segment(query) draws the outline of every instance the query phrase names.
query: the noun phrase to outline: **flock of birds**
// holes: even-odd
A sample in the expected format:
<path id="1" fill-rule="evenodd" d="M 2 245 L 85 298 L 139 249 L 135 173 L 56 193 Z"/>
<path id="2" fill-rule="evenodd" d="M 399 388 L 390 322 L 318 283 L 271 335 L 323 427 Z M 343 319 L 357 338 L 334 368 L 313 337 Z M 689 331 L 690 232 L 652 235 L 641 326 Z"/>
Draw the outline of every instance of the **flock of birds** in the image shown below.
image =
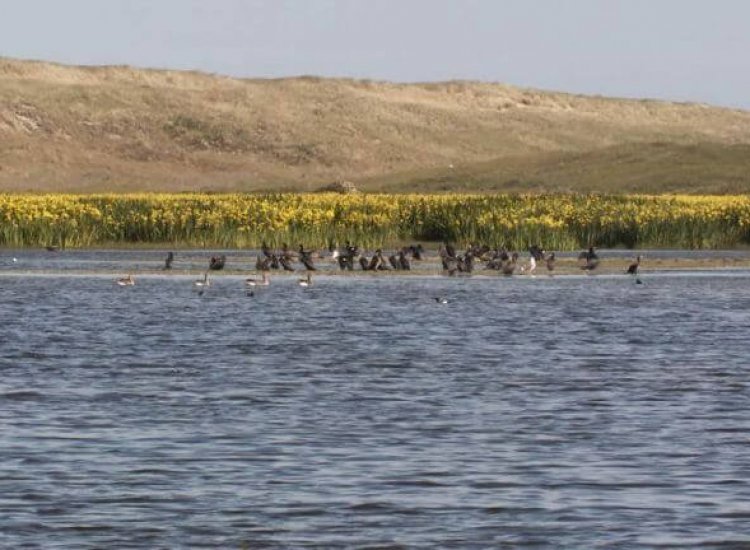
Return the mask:
<path id="1" fill-rule="evenodd" d="M 440 245 L 437 253 L 444 273 L 449 276 L 473 273 L 477 262 L 483 262 L 486 269 L 500 271 L 503 275 L 510 276 L 518 272 L 533 276 L 538 262 L 544 262 L 550 275 L 554 272 L 556 259 L 554 252 L 548 254 L 538 244 L 528 247 L 529 258 L 527 263 L 520 265 L 520 255 L 517 251 L 510 252 L 503 248 L 492 249 L 488 246 L 472 244 L 463 253 L 458 253 L 453 245 L 447 242 Z M 342 271 L 353 271 L 356 264 L 363 271 L 411 270 L 411 261 L 424 260 L 425 251 L 421 244 L 404 247 L 386 257 L 380 248 L 369 258 L 360 252 L 359 247 L 347 241 L 342 250 L 333 247 L 330 251 L 330 257 Z M 299 261 L 306 272 L 305 277 L 298 279 L 298 284 L 303 287 L 313 286 L 311 273 L 317 270 L 314 264 L 314 253 L 300 244 L 295 254 L 285 243 L 280 250 L 273 250 L 264 242 L 256 261 L 256 270 L 261 273 L 260 278 L 246 278 L 245 283 L 249 296 L 254 295 L 254 288 L 270 286 L 269 270 L 295 271 L 293 261 Z M 222 270 L 226 264 L 226 256 L 210 257 L 208 269 L 201 278 L 192 283 L 201 295 L 211 284 L 208 270 Z M 593 246 L 578 255 L 581 270 L 590 273 L 598 267 L 600 260 Z M 640 254 L 628 267 L 625 273 L 633 277 L 635 284 L 643 284 L 638 276 L 641 260 Z M 135 279 L 130 274 L 115 281 L 118 286 L 135 286 Z M 165 271 L 172 269 L 174 253 L 169 251 L 164 264 Z M 434 298 L 441 303 L 447 303 L 444 298 Z"/>

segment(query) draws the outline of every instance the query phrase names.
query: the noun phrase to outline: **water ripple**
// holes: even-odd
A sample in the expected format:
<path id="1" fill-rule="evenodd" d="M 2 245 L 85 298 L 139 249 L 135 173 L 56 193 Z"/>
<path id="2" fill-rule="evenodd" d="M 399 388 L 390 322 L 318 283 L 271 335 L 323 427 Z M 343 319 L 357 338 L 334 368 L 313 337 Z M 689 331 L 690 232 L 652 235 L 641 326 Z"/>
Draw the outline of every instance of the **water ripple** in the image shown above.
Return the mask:
<path id="1" fill-rule="evenodd" d="M 0 547 L 338 548 L 444 548 L 532 547 L 541 548 L 739 548 L 748 546 L 747 521 L 750 516 L 750 478 L 747 363 L 750 321 L 749 276 L 705 276 L 652 277 L 641 289 L 617 277 L 543 279 L 319 278 L 309 292 L 282 278 L 247 299 L 239 278 L 220 279 L 204 296 L 195 295 L 189 278 L 145 278 L 126 290 L 99 276 L 63 276 L 64 291 L 50 291 L 48 277 L 4 275 L 0 287 Z M 452 298 L 448 306 L 434 303 L 435 294 Z"/>

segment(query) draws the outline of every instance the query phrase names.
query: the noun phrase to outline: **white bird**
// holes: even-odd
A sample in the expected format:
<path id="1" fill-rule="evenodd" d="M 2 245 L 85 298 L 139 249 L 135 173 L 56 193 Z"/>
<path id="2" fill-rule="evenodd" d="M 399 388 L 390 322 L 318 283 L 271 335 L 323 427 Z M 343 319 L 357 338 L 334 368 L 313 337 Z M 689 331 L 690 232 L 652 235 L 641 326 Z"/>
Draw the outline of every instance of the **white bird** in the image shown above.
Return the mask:
<path id="1" fill-rule="evenodd" d="M 247 287 L 265 286 L 270 286 L 270 281 L 268 277 L 267 273 L 264 272 L 260 280 L 254 278 L 250 278 L 246 279 L 245 283 Z"/>
<path id="2" fill-rule="evenodd" d="M 132 286 L 136 283 L 132 275 L 128 274 L 126 277 L 117 279 L 116 284 L 120 286 Z"/>
<path id="3" fill-rule="evenodd" d="M 211 283 L 208 276 L 208 272 L 205 272 L 204 275 L 203 279 L 199 279 L 195 281 L 194 282 L 194 286 L 199 287 L 209 287 Z"/>
<path id="4" fill-rule="evenodd" d="M 533 275 L 534 272 L 536 268 L 536 259 L 532 255 L 529 260 L 529 264 L 528 271 L 529 275 Z"/>

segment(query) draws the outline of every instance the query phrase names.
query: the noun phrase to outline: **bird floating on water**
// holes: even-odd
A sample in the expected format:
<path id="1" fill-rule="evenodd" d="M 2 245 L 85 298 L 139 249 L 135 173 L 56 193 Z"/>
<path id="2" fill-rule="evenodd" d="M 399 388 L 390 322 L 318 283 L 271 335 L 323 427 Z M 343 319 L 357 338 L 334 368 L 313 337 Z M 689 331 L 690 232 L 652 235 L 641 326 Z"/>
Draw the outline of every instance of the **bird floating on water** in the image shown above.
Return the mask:
<path id="1" fill-rule="evenodd" d="M 437 303 L 444 304 L 448 304 L 449 302 L 449 300 L 445 297 L 435 297 L 434 299 Z"/>
<path id="2" fill-rule="evenodd" d="M 136 283 L 132 275 L 128 274 L 126 277 L 120 278 L 116 280 L 116 284 L 120 286 L 132 286 Z"/>
<path id="3" fill-rule="evenodd" d="M 194 286 L 203 288 L 205 287 L 209 287 L 211 284 L 208 274 L 208 272 L 205 272 L 203 278 L 198 280 L 194 281 Z"/>
<path id="4" fill-rule="evenodd" d="M 251 278 L 246 279 L 245 283 L 247 287 L 265 286 L 270 286 L 270 281 L 268 277 L 267 273 L 263 272 L 261 279 Z"/>
<path id="5" fill-rule="evenodd" d="M 307 287 L 312 286 L 312 283 L 311 274 L 308 272 L 305 278 L 302 278 L 298 280 L 298 284 L 303 287 Z"/>

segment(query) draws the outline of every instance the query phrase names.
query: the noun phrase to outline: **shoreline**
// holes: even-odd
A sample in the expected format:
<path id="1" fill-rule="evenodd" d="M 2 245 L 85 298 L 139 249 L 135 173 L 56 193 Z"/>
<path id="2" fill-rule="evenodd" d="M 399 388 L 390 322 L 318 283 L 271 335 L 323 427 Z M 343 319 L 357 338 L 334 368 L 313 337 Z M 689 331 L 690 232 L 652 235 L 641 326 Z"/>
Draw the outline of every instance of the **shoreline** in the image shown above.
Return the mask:
<path id="1" fill-rule="evenodd" d="M 519 270 L 512 275 L 506 275 L 497 270 L 486 269 L 481 264 L 470 273 L 462 273 L 451 276 L 441 270 L 439 262 L 430 259 L 422 261 L 411 270 L 364 271 L 359 269 L 344 272 L 331 262 L 318 262 L 316 271 L 311 272 L 313 277 L 336 278 L 416 278 L 420 277 L 454 279 L 480 278 L 485 279 L 545 279 L 582 277 L 587 278 L 626 276 L 625 271 L 632 260 L 620 258 L 604 259 L 596 270 L 590 273 L 582 270 L 577 259 L 558 259 L 554 272 L 550 273 L 544 265 L 538 265 L 534 272 L 521 271 L 520 266 L 526 266 L 527 262 L 519 263 Z M 0 277 L 116 277 L 128 273 L 136 277 L 171 279 L 194 278 L 208 272 L 212 279 L 240 279 L 250 276 L 258 276 L 261 272 L 251 267 L 239 267 L 213 271 L 196 267 L 176 268 L 165 270 L 160 267 L 140 266 L 129 269 L 127 265 L 87 269 L 69 268 L 31 268 L 16 263 L 0 267 Z M 646 257 L 639 272 L 640 276 L 697 273 L 750 273 L 750 258 L 727 258 L 719 259 L 701 258 L 693 259 L 683 258 L 650 260 Z M 268 272 L 270 279 L 291 279 L 299 277 L 307 272 L 304 268 L 292 271 L 272 270 Z"/>

